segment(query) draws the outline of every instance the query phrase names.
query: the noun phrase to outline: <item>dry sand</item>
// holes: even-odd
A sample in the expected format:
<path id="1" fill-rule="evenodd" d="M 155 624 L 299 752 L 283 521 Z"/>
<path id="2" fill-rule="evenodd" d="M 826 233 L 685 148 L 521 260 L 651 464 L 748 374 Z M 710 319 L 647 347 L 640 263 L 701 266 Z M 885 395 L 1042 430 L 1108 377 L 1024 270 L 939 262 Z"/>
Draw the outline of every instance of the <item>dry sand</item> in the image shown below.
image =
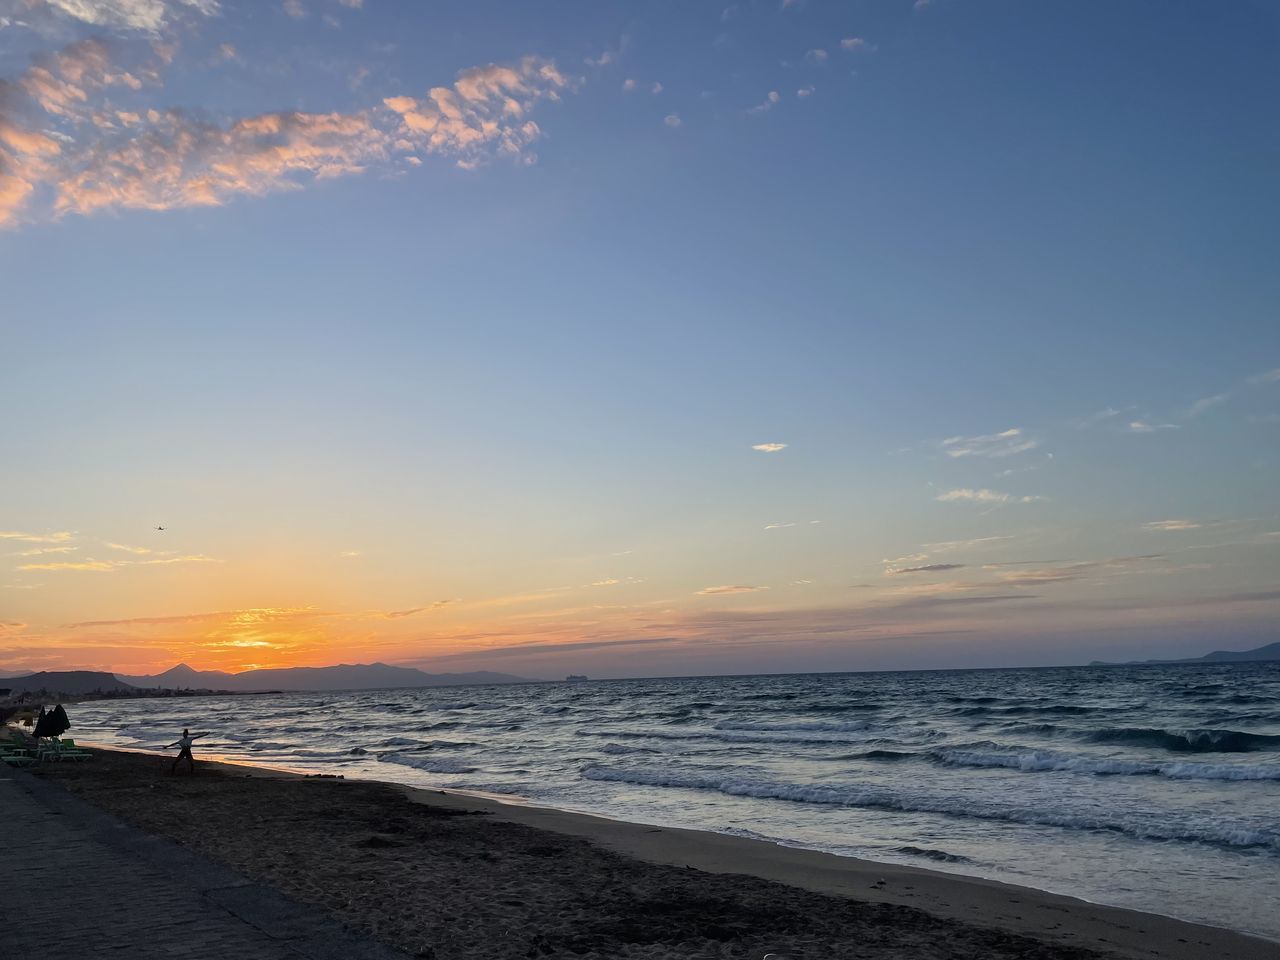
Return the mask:
<path id="1" fill-rule="evenodd" d="M 762 958 L 771 952 L 794 960 L 840 958 L 988 960 L 1103 957 L 1235 960 L 1277 960 L 1280 945 L 1225 931 L 993 882 L 845 858 L 697 831 L 649 827 L 559 811 L 366 781 L 307 778 L 258 768 L 202 763 L 195 776 L 166 776 L 167 762 L 153 755 L 97 750 L 91 763 L 41 766 L 36 772 L 139 827 L 165 836 L 335 916 L 346 924 L 416 957 L 467 960 L 518 958 Z"/>

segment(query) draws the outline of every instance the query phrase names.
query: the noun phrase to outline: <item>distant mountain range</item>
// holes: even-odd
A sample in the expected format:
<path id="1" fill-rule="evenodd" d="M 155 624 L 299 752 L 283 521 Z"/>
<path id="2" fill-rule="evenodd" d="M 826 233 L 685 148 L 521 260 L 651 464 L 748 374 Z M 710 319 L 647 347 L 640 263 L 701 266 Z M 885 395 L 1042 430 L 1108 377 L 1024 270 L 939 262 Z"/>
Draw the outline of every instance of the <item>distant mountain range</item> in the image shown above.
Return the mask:
<path id="1" fill-rule="evenodd" d="M 405 688 L 529 682 L 527 678 L 487 671 L 437 674 L 375 662 L 371 664 L 343 664 L 331 666 L 260 669 L 236 673 L 196 670 L 185 664 L 180 664 L 160 674 L 147 676 L 117 675 L 119 680 L 136 687 L 172 689 L 206 689 L 248 692 L 272 690 L 291 691 L 315 691 Z"/>
<path id="2" fill-rule="evenodd" d="M 110 673 L 89 671 L 44 671 L 25 676 L 7 679 L 0 678 L 0 689 L 8 689 L 15 693 L 46 690 L 52 693 L 73 696 L 102 692 L 127 692 L 134 689 L 130 684 L 123 682 Z"/>
<path id="3" fill-rule="evenodd" d="M 1273 661 L 1280 660 L 1280 640 L 1252 650 L 1244 651 L 1215 651 L 1200 657 L 1174 660 L 1160 660 L 1130 661 L 1122 663 L 1113 663 L 1102 661 L 1092 661 L 1089 666 L 1164 664 Z"/>

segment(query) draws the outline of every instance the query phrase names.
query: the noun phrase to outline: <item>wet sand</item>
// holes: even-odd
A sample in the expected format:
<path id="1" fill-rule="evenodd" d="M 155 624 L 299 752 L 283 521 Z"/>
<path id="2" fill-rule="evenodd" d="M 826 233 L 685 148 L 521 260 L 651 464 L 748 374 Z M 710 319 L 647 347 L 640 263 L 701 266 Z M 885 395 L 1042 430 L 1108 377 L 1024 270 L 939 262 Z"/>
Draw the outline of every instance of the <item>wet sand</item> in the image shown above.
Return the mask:
<path id="1" fill-rule="evenodd" d="M 168 776 L 165 758 L 121 751 L 97 751 L 89 763 L 43 765 L 33 771 L 144 830 L 170 838 L 413 956 L 428 958 L 742 958 L 847 958 L 984 960 L 1103 957 L 1236 960 L 1280 959 L 1280 945 L 1235 933 L 989 881 L 796 850 L 758 841 L 688 830 L 644 826 L 565 812 L 375 782 L 308 777 L 237 765 L 201 763 L 196 776 Z"/>

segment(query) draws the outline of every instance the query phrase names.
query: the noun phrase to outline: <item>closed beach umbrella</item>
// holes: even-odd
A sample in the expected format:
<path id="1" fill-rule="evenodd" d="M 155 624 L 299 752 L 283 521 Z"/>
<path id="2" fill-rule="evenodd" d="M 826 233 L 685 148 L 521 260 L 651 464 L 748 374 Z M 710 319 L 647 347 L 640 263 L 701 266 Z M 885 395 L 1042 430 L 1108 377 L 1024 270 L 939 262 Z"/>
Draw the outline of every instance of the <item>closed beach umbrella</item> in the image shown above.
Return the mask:
<path id="1" fill-rule="evenodd" d="M 51 731 L 53 714 L 50 712 L 46 712 L 42 705 L 32 734 L 37 738 L 51 736 L 55 735 Z"/>
<path id="2" fill-rule="evenodd" d="M 58 703 L 53 712 L 54 723 L 57 729 L 50 735 L 59 736 L 67 731 L 71 725 L 68 717 L 62 705 Z"/>

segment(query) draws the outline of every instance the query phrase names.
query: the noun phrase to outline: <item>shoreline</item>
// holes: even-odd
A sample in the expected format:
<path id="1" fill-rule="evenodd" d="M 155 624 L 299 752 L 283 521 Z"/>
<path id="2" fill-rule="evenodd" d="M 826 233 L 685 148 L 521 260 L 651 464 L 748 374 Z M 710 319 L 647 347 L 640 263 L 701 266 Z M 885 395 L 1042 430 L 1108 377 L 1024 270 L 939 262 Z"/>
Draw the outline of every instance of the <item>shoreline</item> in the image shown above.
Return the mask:
<path id="1" fill-rule="evenodd" d="M 1216 960 L 1278 960 L 1280 944 L 1248 933 L 1176 919 L 1165 915 L 1105 905 L 1003 881 L 912 866 L 878 862 L 697 829 L 649 825 L 539 805 L 516 797 L 502 798 L 457 791 L 412 786 L 385 780 L 326 776 L 237 761 L 202 759 L 202 767 L 242 779 L 321 781 L 337 785 L 377 785 L 389 788 L 413 803 L 460 814 L 483 814 L 488 819 L 583 841 L 620 856 L 646 864 L 695 870 L 708 874 L 749 877 L 829 897 L 918 910 L 941 919 L 998 930 L 1050 944 L 1103 951 L 1122 957 L 1196 960 L 1212 954 Z M 165 758 L 163 753 L 94 746 L 103 752 Z"/>

